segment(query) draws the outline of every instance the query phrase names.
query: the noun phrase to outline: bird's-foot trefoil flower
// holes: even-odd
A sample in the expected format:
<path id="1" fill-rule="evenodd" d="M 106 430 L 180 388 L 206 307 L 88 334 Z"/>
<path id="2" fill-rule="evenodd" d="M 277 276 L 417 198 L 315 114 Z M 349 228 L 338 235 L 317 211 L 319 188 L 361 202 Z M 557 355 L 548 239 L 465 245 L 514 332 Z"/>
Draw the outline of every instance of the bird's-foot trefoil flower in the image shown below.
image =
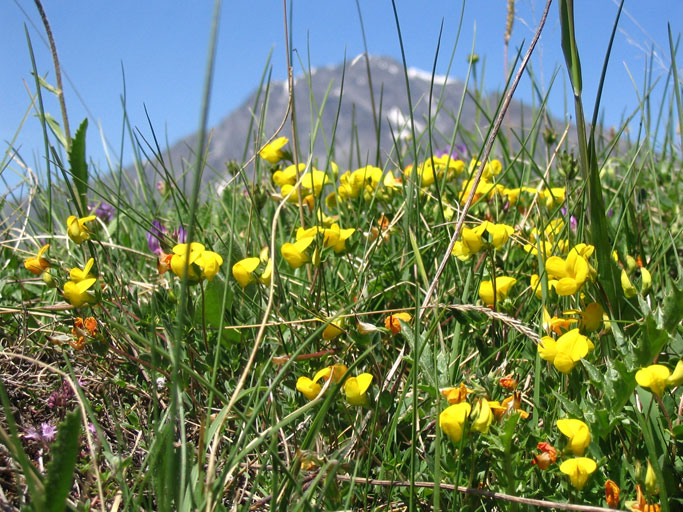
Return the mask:
<path id="1" fill-rule="evenodd" d="M 450 437 L 453 442 L 457 443 L 462 439 L 465 423 L 471 411 L 471 405 L 465 401 L 449 406 L 440 413 L 439 420 L 439 427 Z"/>
<path id="2" fill-rule="evenodd" d="M 412 317 L 409 313 L 405 312 L 400 312 L 389 315 L 385 319 L 385 327 L 394 335 L 398 334 L 401 330 L 401 321 L 407 323 L 411 321 Z"/>
<path id="3" fill-rule="evenodd" d="M 48 260 L 42 257 L 49 248 L 51 244 L 46 244 L 40 248 L 35 256 L 28 257 L 24 262 L 25 268 L 35 275 L 41 275 L 50 265 Z"/>
<path id="4" fill-rule="evenodd" d="M 69 237 L 74 243 L 79 244 L 90 238 L 90 231 L 86 224 L 93 221 L 98 217 L 92 215 L 81 218 L 72 215 L 68 217 L 66 222 L 67 228 L 67 233 Z"/>
<path id="5" fill-rule="evenodd" d="M 569 441 L 568 447 L 575 456 L 583 456 L 586 448 L 589 444 L 591 439 L 590 429 L 582 420 L 566 418 L 564 419 L 557 420 L 556 424 L 561 433 L 565 435 Z"/>
<path id="6" fill-rule="evenodd" d="M 279 137 L 269 143 L 265 145 L 259 152 L 259 156 L 263 159 L 273 164 L 276 164 L 286 156 L 286 152 L 281 149 L 289 142 L 288 138 L 284 137 Z"/>
<path id="7" fill-rule="evenodd" d="M 355 377 L 351 377 L 346 380 L 344 384 L 344 391 L 348 404 L 355 406 L 363 406 L 368 404 L 368 397 L 367 392 L 373 380 L 373 376 L 368 373 L 363 373 Z"/>
<path id="8" fill-rule="evenodd" d="M 509 276 L 498 276 L 495 280 L 495 289 L 496 287 L 495 300 L 496 303 L 500 302 L 506 298 L 511 288 L 517 281 L 517 279 Z M 489 280 L 480 282 L 479 291 L 479 296 L 481 299 L 487 306 L 492 307 L 494 302 L 493 282 Z"/>
<path id="9" fill-rule="evenodd" d="M 538 346 L 538 352 L 541 358 L 552 363 L 558 371 L 566 374 L 570 372 L 579 361 L 589 353 L 594 347 L 592 342 L 576 328 L 564 333 L 556 342 L 552 337 L 544 336 Z"/>
<path id="10" fill-rule="evenodd" d="M 597 469 L 597 465 L 595 461 L 586 457 L 574 457 L 576 458 L 565 460 L 560 466 L 560 471 L 568 475 L 573 486 L 578 490 L 582 490 L 591 474 Z"/>

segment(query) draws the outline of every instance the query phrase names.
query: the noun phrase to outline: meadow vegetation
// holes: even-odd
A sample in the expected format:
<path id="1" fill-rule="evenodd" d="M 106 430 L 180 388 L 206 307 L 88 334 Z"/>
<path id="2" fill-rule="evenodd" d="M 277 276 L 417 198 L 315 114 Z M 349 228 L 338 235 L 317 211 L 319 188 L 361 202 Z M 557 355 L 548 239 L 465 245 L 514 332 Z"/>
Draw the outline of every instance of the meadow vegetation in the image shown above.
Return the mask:
<path id="1" fill-rule="evenodd" d="M 552 126 L 541 96 L 533 127 L 506 127 L 503 114 L 528 56 L 517 55 L 506 92 L 492 111 L 481 102 L 482 133 L 469 133 L 455 124 L 448 147 L 433 147 L 432 119 L 420 120 L 428 128 L 349 166 L 336 161 L 332 133 L 327 158 L 314 158 L 308 150 L 323 129 L 298 119 L 291 138 L 262 131 L 266 106 L 256 104 L 243 162 L 225 163 L 231 177 L 219 192 L 201 193 L 202 158 L 190 169 L 195 188 L 187 195 L 178 186 L 161 149 L 136 138 L 137 167 L 154 166 L 159 184 L 154 190 L 136 186 L 119 163 L 106 170 L 92 169 L 85 146 L 86 121 L 71 135 L 64 120 L 43 111 L 41 95 L 59 94 L 59 88 L 36 78 L 34 108 L 45 129 L 45 152 L 35 172 L 8 146 L 0 168 L 25 169 L 29 193 L 4 205 L 27 213 L 7 217 L 2 229 L 0 287 L 1 508 L 9 510 L 297 510 L 400 509 L 489 510 L 564 509 L 681 510 L 683 506 L 683 291 L 681 287 L 681 109 L 674 37 L 671 41 L 671 66 L 660 98 L 645 92 L 622 126 L 604 130 L 596 115 L 586 120 L 571 0 L 559 2 L 574 125 Z M 197 154 L 203 155 L 208 137 L 203 122 Z M 467 94 L 479 98 L 483 93 L 469 83 Z M 214 58 L 208 57 L 207 85 Z"/>

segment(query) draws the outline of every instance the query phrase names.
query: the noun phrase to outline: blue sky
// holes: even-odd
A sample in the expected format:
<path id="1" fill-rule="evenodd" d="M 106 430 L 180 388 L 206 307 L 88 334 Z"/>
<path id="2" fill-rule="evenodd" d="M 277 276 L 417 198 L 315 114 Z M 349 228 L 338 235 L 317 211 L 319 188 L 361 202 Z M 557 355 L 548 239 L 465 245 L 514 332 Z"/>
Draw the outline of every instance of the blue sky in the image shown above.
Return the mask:
<path id="1" fill-rule="evenodd" d="M 149 0 L 104 2 L 90 0 L 42 1 L 51 23 L 65 77 L 65 94 L 72 133 L 84 117 L 89 117 L 87 152 L 98 167 L 107 170 L 102 136 L 109 142 L 112 159 L 118 160 L 122 137 L 124 73 L 128 115 L 132 126 L 150 136 L 145 106 L 158 137 L 171 143 L 197 129 L 213 3 L 208 1 Z M 282 3 L 274 0 L 252 0 L 248 2 L 224 2 L 221 13 L 215 77 L 210 108 L 210 125 L 216 124 L 233 109 L 240 105 L 257 84 L 271 51 L 272 78 L 283 79 L 286 75 Z M 642 94 L 645 70 L 653 55 L 653 76 L 665 78 L 669 63 L 667 22 L 676 38 L 683 30 L 683 3 L 679 0 L 627 0 L 609 67 L 603 104 L 606 124 L 616 124 L 636 107 L 638 94 Z M 23 160 L 34 169 L 41 169 L 42 131 L 30 108 L 29 90 L 34 88 L 24 24 L 28 27 L 40 73 L 54 84 L 52 62 L 34 2 L 11 0 L 0 6 L 0 26 L 5 42 L 0 49 L 4 69 L 0 77 L 0 129 L 4 150 L 21 125 L 15 144 Z M 351 58 L 364 51 L 358 13 L 355 1 L 293 0 L 293 45 L 300 60 L 313 66 L 338 64 L 345 54 Z M 453 49 L 462 6 L 461 1 L 396 0 L 408 66 L 431 71 L 441 22 L 445 23 L 436 73 L 444 73 Z M 506 0 L 470 0 L 465 3 L 462 30 L 450 75 L 463 79 L 467 70 L 466 58 L 472 47 L 485 61 L 485 87 L 493 91 L 503 85 L 503 37 Z M 575 0 L 579 49 L 584 71 L 584 87 L 591 106 L 617 6 L 615 0 Z M 369 53 L 401 58 L 391 1 L 360 0 Z M 558 7 L 555 1 L 532 66 L 542 84 L 547 85 L 562 62 Z M 518 0 L 510 53 L 511 61 L 517 47 L 530 41 L 545 3 L 540 0 Z M 560 117 L 565 110 L 566 73 L 562 67 L 551 98 L 550 109 Z M 522 84 L 516 97 L 529 102 L 533 94 L 528 82 Z M 59 105 L 49 97 L 45 109 L 59 119 Z M 15 164 L 1 174 L 8 183 L 16 183 Z M 132 149 L 127 139 L 123 148 L 124 165 L 132 161 Z M 295 56 L 295 73 L 302 69 Z M 0 193 L 7 186 L 0 181 Z"/>

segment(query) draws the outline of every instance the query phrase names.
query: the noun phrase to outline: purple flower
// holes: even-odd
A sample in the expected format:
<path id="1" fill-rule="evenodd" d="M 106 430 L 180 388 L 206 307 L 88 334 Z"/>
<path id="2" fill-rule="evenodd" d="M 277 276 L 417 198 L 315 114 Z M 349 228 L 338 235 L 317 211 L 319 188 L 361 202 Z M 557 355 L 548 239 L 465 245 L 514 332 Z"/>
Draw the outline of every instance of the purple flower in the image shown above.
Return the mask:
<path id="1" fill-rule="evenodd" d="M 179 226 L 177 230 L 175 230 L 173 234 L 173 238 L 177 241 L 178 244 L 181 244 L 186 243 L 186 239 L 187 235 L 186 231 L 182 225 L 180 226 Z"/>
<path id="2" fill-rule="evenodd" d="M 571 215 L 569 220 L 570 228 L 572 231 L 576 231 L 578 226 L 578 224 L 577 220 L 575 216 Z M 566 216 L 568 211 L 566 207 L 561 207 L 561 212 L 563 216 Z"/>
<path id="3" fill-rule="evenodd" d="M 42 439 L 46 442 L 52 442 L 56 435 L 57 431 L 56 427 L 48 423 L 41 423 L 41 433 Z"/>
<path id="4" fill-rule="evenodd" d="M 97 203 L 89 203 L 88 207 L 90 211 L 104 222 L 109 222 L 113 219 L 116 214 L 116 209 L 113 205 L 103 202 Z"/>
<path id="5" fill-rule="evenodd" d="M 466 147 L 462 144 L 456 144 L 450 151 L 446 150 L 438 150 L 434 153 L 436 157 L 441 157 L 445 155 L 450 155 L 451 159 L 456 160 L 466 160 Z"/>
<path id="6" fill-rule="evenodd" d="M 48 399 L 47 406 L 50 408 L 62 408 L 66 407 L 69 401 L 73 396 L 73 391 L 71 387 L 68 382 L 64 380 L 58 389 L 51 394 Z"/>
<path id="7" fill-rule="evenodd" d="M 163 239 L 168 232 L 168 230 L 162 225 L 160 221 L 155 219 L 152 224 L 151 230 L 147 233 L 147 237 L 148 247 L 151 252 L 159 257 L 163 252 L 162 245 Z"/>
<path id="8" fill-rule="evenodd" d="M 54 441 L 55 437 L 57 433 L 57 428 L 51 424 L 45 422 L 40 425 L 40 430 L 33 426 L 29 427 L 24 435 L 24 439 L 30 439 L 37 442 L 47 445 Z"/>

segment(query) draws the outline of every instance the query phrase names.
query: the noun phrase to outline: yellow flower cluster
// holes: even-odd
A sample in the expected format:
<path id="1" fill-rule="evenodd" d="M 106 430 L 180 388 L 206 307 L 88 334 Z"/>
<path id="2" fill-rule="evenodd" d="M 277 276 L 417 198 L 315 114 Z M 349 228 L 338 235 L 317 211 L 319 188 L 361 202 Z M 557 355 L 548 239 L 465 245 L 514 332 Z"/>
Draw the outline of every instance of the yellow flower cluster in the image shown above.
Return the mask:
<path id="1" fill-rule="evenodd" d="M 331 383 L 338 383 L 344 380 L 344 386 L 343 388 L 346 400 L 350 405 L 357 406 L 363 406 L 367 405 L 369 400 L 367 393 L 374 377 L 368 373 L 362 373 L 357 376 L 347 377 L 347 367 L 342 364 L 334 364 L 318 371 L 312 379 L 304 376 L 299 377 L 296 384 L 296 389 L 302 393 L 308 400 L 312 400 L 318 397 L 323 388 L 319 381 L 331 381 Z"/>

